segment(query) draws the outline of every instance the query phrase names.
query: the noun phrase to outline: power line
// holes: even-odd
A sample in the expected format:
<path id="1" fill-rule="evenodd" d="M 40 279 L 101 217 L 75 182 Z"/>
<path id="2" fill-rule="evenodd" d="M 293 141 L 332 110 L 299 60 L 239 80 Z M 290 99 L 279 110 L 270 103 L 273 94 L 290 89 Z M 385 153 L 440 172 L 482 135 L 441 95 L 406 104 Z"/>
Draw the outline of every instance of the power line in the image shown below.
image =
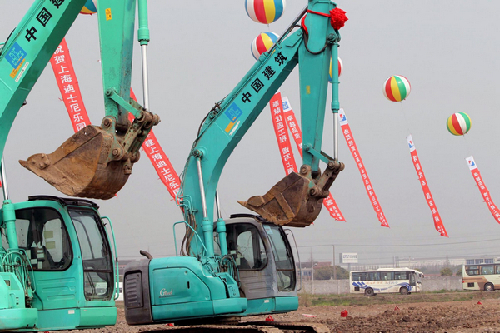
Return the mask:
<path id="1" fill-rule="evenodd" d="M 368 247 L 378 247 L 382 246 L 386 247 L 390 246 L 391 247 L 415 247 L 438 246 L 442 246 L 473 243 L 485 242 L 496 241 L 500 241 L 500 239 L 489 239 L 487 240 L 473 240 L 456 242 L 444 243 L 422 244 L 414 244 L 416 245 L 408 244 L 346 244 L 344 243 L 328 244 L 302 245 L 297 247 L 305 247 L 310 248 L 308 247 L 337 246 L 345 246 Z"/>

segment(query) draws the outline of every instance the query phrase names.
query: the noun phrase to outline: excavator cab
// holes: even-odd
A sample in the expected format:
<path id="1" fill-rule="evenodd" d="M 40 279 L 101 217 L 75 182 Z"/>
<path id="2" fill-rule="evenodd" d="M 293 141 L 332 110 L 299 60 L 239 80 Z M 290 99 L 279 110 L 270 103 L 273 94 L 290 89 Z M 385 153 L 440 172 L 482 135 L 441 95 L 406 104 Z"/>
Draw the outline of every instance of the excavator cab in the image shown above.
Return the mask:
<path id="1" fill-rule="evenodd" d="M 2 243 L 2 250 L 6 252 L 1 268 L 0 291 L 10 295 L 7 306 L 0 306 L 0 328 L 10 330 L 31 328 L 43 331 L 51 330 L 55 327 L 68 330 L 89 327 L 98 327 L 116 324 L 117 310 L 114 302 L 117 289 L 117 272 L 109 239 L 115 239 L 107 231 L 98 211 L 98 205 L 88 200 L 47 196 L 29 196 L 28 201 L 10 204 L 15 213 L 15 227 L 17 231 L 17 246 L 8 241 L 8 233 L 5 227 L 6 221 L 0 220 L 0 231 Z M 19 260 L 26 263 L 25 267 L 13 264 Z"/>
<path id="2" fill-rule="evenodd" d="M 241 291 L 247 299 L 247 309 L 244 315 L 256 315 L 264 313 L 275 313 L 295 311 L 298 305 L 297 292 L 297 276 L 296 267 L 291 247 L 286 234 L 282 227 L 266 221 L 262 217 L 249 214 L 234 214 L 226 221 L 228 254 L 234 257 L 238 269 L 241 286 Z"/>

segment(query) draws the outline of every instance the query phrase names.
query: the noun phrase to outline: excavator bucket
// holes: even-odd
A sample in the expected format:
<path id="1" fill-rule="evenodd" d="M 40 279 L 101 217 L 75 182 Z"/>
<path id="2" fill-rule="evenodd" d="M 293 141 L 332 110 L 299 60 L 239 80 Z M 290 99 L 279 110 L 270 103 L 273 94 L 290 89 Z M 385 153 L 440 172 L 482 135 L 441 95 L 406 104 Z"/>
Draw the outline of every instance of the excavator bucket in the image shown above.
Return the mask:
<path id="1" fill-rule="evenodd" d="M 300 173 L 293 172 L 286 176 L 274 186 L 264 196 L 254 196 L 245 201 L 239 201 L 240 204 L 251 210 L 256 212 L 265 219 L 277 225 L 296 227 L 305 227 L 310 225 L 317 217 L 321 211 L 323 201 L 329 194 L 328 190 L 340 172 L 344 169 L 345 165 L 332 160 L 327 163 L 327 168 L 322 174 L 320 170 L 316 171 L 316 176 L 313 180 L 311 166 L 302 165 Z"/>
<path id="2" fill-rule="evenodd" d="M 60 191 L 68 196 L 85 197 L 104 200 L 112 198 L 125 184 L 131 172 L 132 164 L 130 159 L 122 159 L 118 160 L 109 158 L 117 151 L 112 150 L 114 138 L 111 134 L 96 126 L 87 126 L 71 137 L 52 153 L 48 154 L 41 153 L 33 155 L 25 161 L 19 161 L 21 165 L 41 177 Z"/>
<path id="3" fill-rule="evenodd" d="M 237 201 L 242 205 L 251 210 L 256 212 L 265 219 L 278 225 L 285 226 L 303 227 L 308 226 L 317 218 L 321 210 L 323 197 L 319 197 L 310 195 L 310 187 L 309 189 L 310 179 L 295 172 L 292 172 L 275 185 L 263 196 L 253 196 L 246 201 Z"/>

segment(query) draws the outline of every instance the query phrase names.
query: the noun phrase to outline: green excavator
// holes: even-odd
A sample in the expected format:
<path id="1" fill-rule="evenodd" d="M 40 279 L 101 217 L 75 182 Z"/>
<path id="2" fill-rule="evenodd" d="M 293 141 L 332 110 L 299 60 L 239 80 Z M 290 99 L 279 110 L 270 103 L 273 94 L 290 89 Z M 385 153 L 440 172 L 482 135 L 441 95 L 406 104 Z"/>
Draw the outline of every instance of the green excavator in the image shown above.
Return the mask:
<path id="1" fill-rule="evenodd" d="M 232 92 L 214 106 L 201 125 L 184 169 L 178 200 L 185 219 L 173 225 L 184 224 L 186 231 L 179 257 L 155 258 L 144 252 L 147 258 L 127 265 L 123 279 L 126 320 L 131 325 L 170 322 L 185 324 L 220 322 L 251 315 L 279 313 L 296 310 L 298 306 L 296 265 L 285 226 L 306 227 L 315 220 L 332 183 L 344 166 L 339 162 L 336 149 L 331 157 L 321 150 L 328 85 L 328 71 L 332 57 L 336 59 L 340 35 L 332 14 L 338 6 L 330 0 L 309 0 L 305 8 L 269 52 L 263 54 Z M 0 226 L 3 242 L 0 257 L 0 330 L 48 330 L 77 329 L 112 325 L 116 322 L 117 270 L 112 231 L 107 233 L 96 203 L 82 199 L 37 196 L 20 203 L 11 203 L 5 186 Z M 149 112 L 146 99 L 142 107 L 129 99 L 132 39 L 136 12 L 136 0 L 98 0 L 97 5 L 102 57 L 105 116 L 100 127 L 86 127 L 72 137 L 53 153 L 35 155 L 20 163 L 69 196 L 109 200 L 124 185 L 138 156 L 138 151 L 148 132 L 160 119 Z M 235 214 L 224 221 L 217 200 L 217 185 L 225 163 L 240 140 L 296 65 L 299 69 L 303 136 L 303 161 L 299 172 L 289 174 L 264 195 L 252 197 L 240 203 L 257 214 Z M 85 0 L 37 0 L 0 51 L 0 154 L 5 146 L 12 122 L 49 59 L 84 5 Z M 146 0 L 138 0 L 139 31 L 137 35 L 144 53 L 149 37 L 147 31 Z M 339 110 L 337 62 L 333 60 L 332 109 L 335 130 Z M 131 123 L 127 121 L 127 112 L 132 112 L 137 119 Z M 143 72 L 144 93 L 147 97 L 147 76 Z M 320 161 L 326 164 L 323 172 L 319 166 Z"/>
<path id="2" fill-rule="evenodd" d="M 37 0 L 1 46 L 0 53 L 0 150 L 3 199 L 0 217 L 0 235 L 2 239 L 0 250 L 0 330 L 56 330 L 115 325 L 117 316 L 115 301 L 118 291 L 118 273 L 114 237 L 110 221 L 99 213 L 97 204 L 84 199 L 49 196 L 30 196 L 27 201 L 14 203 L 9 198 L 3 153 L 12 124 L 31 90 L 56 49 L 84 6 L 86 0 Z M 132 172 L 132 166 L 139 158 L 139 149 L 152 127 L 159 122 L 158 116 L 149 112 L 146 104 L 142 106 L 130 99 L 131 68 L 135 18 L 138 7 L 139 25 L 138 37 L 143 49 L 149 39 L 147 27 L 146 0 L 139 0 L 139 7 L 134 0 L 99 0 L 99 10 L 110 15 L 98 15 L 105 111 L 101 126 L 87 126 L 71 137 L 51 154 L 37 154 L 21 162 L 23 166 L 41 176 L 67 196 L 109 200 L 121 189 Z M 133 123 L 127 120 L 128 111 L 135 115 Z"/>
<path id="3" fill-rule="evenodd" d="M 178 196 L 185 220 L 176 223 L 186 227 L 181 255 L 162 258 L 147 258 L 127 265 L 123 278 L 125 311 L 128 323 L 133 325 L 164 322 L 193 323 L 200 321 L 257 315 L 279 313 L 296 310 L 298 306 L 296 268 L 290 244 L 284 227 L 307 227 L 316 219 L 321 210 L 323 199 L 328 196 L 330 186 L 344 166 L 339 160 L 335 149 L 332 157 L 322 151 L 322 138 L 328 89 L 328 76 L 331 59 L 337 59 L 337 51 L 340 35 L 335 20 L 340 9 L 331 0 L 308 0 L 307 6 L 270 50 L 263 54 L 233 90 L 210 110 L 200 126 L 182 174 L 181 189 Z M 218 181 L 227 160 L 247 131 L 278 89 L 297 65 L 299 70 L 303 145 L 303 160 L 299 172 L 292 172 L 279 182 L 266 194 L 252 197 L 239 203 L 257 214 L 237 214 L 226 220 L 221 217 L 217 195 Z M 337 61 L 333 61 L 332 105 L 335 143 L 339 105 Z M 243 182 L 259 175 L 249 173 L 240 175 Z M 265 160 L 251 162 L 265 168 Z M 326 163 L 323 172 L 319 166 L 320 162 Z"/>

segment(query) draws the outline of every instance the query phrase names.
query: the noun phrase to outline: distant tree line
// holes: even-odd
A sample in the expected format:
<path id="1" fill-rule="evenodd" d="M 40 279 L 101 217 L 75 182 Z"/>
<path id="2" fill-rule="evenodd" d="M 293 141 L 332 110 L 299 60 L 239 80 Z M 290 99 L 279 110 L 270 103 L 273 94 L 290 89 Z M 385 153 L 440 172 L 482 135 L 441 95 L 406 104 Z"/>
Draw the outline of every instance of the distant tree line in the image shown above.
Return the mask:
<path id="1" fill-rule="evenodd" d="M 424 274 L 439 274 L 442 276 L 454 276 L 452 275 L 461 276 L 462 274 L 462 266 L 458 265 L 459 266 L 448 266 L 439 268 L 433 267 L 430 270 L 428 267 L 416 268 L 415 269 L 424 273 Z M 320 267 L 314 268 L 314 280 L 329 280 L 334 278 L 334 271 L 332 266 L 324 266 Z M 344 268 L 340 266 L 336 266 L 336 279 L 340 280 L 349 279 L 349 272 Z"/>
<path id="2" fill-rule="evenodd" d="M 323 267 L 319 267 L 314 269 L 314 279 L 317 280 L 329 280 L 334 278 L 333 266 L 325 266 Z M 339 280 L 349 279 L 349 272 L 345 269 L 339 266 L 336 266 L 336 273 L 337 277 L 335 277 Z"/>
<path id="3" fill-rule="evenodd" d="M 460 265 L 451 265 L 442 267 L 436 266 L 425 266 L 421 268 L 416 268 L 416 270 L 418 270 L 424 273 L 424 275 L 427 274 L 439 274 L 442 276 L 451 276 L 455 275 L 458 276 L 462 276 L 462 266 Z"/>

